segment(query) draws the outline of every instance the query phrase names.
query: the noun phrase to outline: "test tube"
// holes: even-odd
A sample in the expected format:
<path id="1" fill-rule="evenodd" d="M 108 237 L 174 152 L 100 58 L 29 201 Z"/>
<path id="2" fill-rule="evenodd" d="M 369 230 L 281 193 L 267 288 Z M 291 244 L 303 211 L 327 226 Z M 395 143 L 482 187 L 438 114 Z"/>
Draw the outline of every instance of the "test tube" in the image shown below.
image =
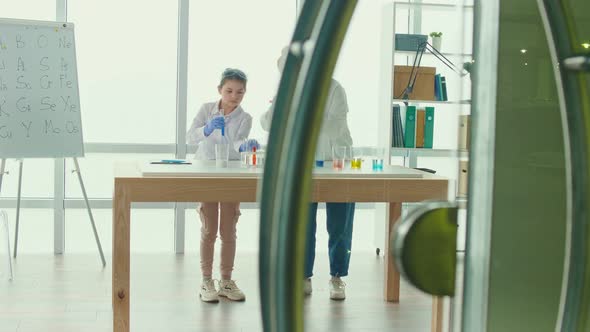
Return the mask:
<path id="1" fill-rule="evenodd" d="M 344 167 L 346 156 L 347 147 L 345 146 L 333 146 L 332 149 L 332 165 L 334 170 L 342 170 Z"/>
<path id="2" fill-rule="evenodd" d="M 324 151 L 318 148 L 315 153 L 315 166 L 318 167 L 324 167 L 324 162 L 325 158 L 324 155 Z"/>
<path id="3" fill-rule="evenodd" d="M 358 148 L 355 148 L 351 147 L 351 168 L 354 169 L 361 169 L 362 167 L 362 149 Z"/>
<path id="4" fill-rule="evenodd" d="M 384 163 L 385 149 L 380 147 L 375 147 L 377 148 L 373 148 L 372 165 L 372 170 L 375 171 L 383 171 Z"/>
<path id="5" fill-rule="evenodd" d="M 224 120 L 223 123 L 221 130 L 221 135 L 224 136 L 225 136 L 225 118 L 224 111 L 223 109 L 219 109 L 219 114 L 220 112 L 221 116 L 223 119 Z"/>

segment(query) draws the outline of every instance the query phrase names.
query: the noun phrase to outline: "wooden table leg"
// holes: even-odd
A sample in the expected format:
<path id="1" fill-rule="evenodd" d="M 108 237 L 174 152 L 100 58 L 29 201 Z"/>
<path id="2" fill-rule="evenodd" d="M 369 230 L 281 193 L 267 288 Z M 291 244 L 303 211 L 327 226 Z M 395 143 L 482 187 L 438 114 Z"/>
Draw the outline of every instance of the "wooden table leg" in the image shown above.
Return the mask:
<path id="1" fill-rule="evenodd" d="M 443 297 L 441 297 L 433 296 L 432 313 L 431 331 L 434 332 L 442 332 L 443 324 Z"/>
<path id="2" fill-rule="evenodd" d="M 129 320 L 130 318 L 130 295 L 129 291 L 130 281 L 130 204 L 125 190 L 119 185 L 115 184 L 115 192 L 113 202 L 113 234 L 112 283 L 113 329 L 114 332 L 129 332 L 130 328 Z"/>
<path id="3" fill-rule="evenodd" d="M 384 258 L 385 256 L 385 273 L 384 294 L 386 301 L 393 302 L 399 302 L 400 275 L 398 271 L 396 270 L 392 255 L 390 255 L 390 240 L 394 225 L 401 215 L 401 203 L 389 203 L 389 218 L 386 224 L 386 236 Z"/>

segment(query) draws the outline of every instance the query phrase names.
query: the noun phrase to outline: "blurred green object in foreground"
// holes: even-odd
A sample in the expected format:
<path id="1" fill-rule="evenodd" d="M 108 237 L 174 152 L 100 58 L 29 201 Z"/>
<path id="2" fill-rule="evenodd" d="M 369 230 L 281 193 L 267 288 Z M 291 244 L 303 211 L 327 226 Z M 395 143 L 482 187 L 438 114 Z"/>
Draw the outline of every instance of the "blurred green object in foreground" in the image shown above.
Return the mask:
<path id="1" fill-rule="evenodd" d="M 392 251 L 400 274 L 416 287 L 426 293 L 438 296 L 453 296 L 455 287 L 456 250 L 457 228 L 457 207 L 449 203 L 431 203 L 410 212 L 406 218 L 398 223 L 392 237 Z"/>

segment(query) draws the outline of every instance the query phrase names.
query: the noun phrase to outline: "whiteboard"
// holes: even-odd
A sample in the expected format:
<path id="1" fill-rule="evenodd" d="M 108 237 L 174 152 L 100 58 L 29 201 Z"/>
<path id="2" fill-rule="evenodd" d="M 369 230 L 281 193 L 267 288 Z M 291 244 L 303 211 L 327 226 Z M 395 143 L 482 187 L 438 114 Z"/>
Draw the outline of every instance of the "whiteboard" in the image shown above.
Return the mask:
<path id="1" fill-rule="evenodd" d="M 74 26 L 70 23 L 4 19 L 0 19 L 0 158 L 32 158 L 78 157 L 84 155 L 74 35 Z"/>

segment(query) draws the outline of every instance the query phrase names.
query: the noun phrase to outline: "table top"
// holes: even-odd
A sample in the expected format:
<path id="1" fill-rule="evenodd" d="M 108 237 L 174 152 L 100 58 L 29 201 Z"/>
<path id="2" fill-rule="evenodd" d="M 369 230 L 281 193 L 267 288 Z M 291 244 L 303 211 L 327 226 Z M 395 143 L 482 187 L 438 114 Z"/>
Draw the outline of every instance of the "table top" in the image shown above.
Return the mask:
<path id="1" fill-rule="evenodd" d="M 239 162 L 232 163 L 230 167 L 220 170 L 214 166 L 214 161 L 206 162 L 197 162 L 192 165 L 173 165 L 149 164 L 148 160 L 129 160 L 115 163 L 115 186 L 114 197 L 132 202 L 187 202 L 202 201 L 204 196 L 208 201 L 251 202 L 259 201 L 258 187 L 262 178 L 263 168 L 241 168 Z M 386 166 L 383 172 L 374 172 L 370 170 L 350 170 L 336 171 L 329 167 L 314 172 L 312 188 L 312 200 L 320 202 L 408 202 L 446 199 L 448 195 L 448 178 L 400 166 Z"/>
<path id="2" fill-rule="evenodd" d="M 254 167 L 242 166 L 240 161 L 230 161 L 227 168 L 216 167 L 215 161 L 193 161 L 192 164 L 150 164 L 150 162 L 140 162 L 139 165 L 142 177 L 193 177 L 254 178 L 261 178 L 263 174 L 263 167 Z M 383 171 L 373 171 L 371 168 L 355 169 L 346 168 L 342 170 L 336 170 L 332 168 L 330 163 L 326 163 L 325 167 L 313 167 L 313 178 L 361 178 L 365 179 L 370 178 L 380 179 L 385 178 L 423 178 L 427 173 L 406 167 L 391 165 L 385 165 Z"/>

